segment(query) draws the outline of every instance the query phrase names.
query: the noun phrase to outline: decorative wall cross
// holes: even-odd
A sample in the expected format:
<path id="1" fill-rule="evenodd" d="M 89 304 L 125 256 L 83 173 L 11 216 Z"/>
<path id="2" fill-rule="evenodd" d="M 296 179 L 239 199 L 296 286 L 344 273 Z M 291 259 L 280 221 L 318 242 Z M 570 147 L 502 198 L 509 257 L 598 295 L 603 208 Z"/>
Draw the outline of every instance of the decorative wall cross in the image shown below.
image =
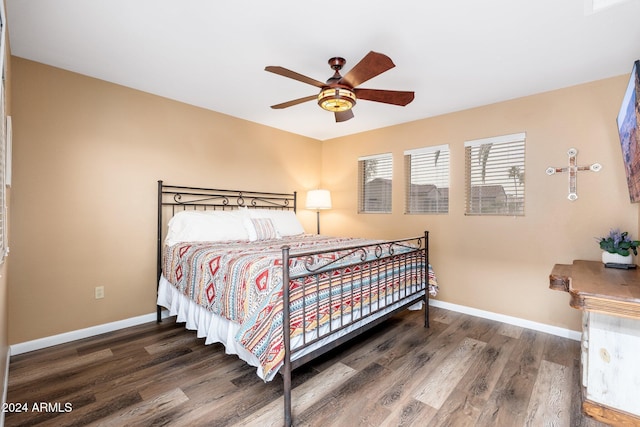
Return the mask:
<path id="1" fill-rule="evenodd" d="M 569 191 L 568 198 L 570 201 L 574 201 L 578 198 L 577 191 L 577 172 L 591 170 L 589 171 L 597 172 L 601 170 L 602 166 L 598 163 L 594 163 L 588 166 L 577 166 L 577 155 L 578 151 L 574 148 L 570 148 L 567 153 L 569 157 L 569 167 L 559 168 L 550 167 L 546 169 L 546 174 L 551 175 L 559 173 L 569 172 Z"/>

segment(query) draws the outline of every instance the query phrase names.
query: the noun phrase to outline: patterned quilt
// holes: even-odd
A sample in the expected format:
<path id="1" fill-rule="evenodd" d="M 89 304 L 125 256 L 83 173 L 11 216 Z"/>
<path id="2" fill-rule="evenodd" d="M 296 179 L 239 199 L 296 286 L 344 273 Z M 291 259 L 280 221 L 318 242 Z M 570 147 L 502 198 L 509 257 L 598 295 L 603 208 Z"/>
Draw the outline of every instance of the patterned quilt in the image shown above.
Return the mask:
<path id="1" fill-rule="evenodd" d="M 282 246 L 289 245 L 291 254 L 290 269 L 293 276 L 304 271 L 308 259 L 296 258 L 294 254 L 328 249 L 335 250 L 310 262 L 334 262 L 331 267 L 356 268 L 347 266 L 360 261 L 361 252 L 349 257 L 342 248 L 357 245 L 374 245 L 378 241 L 349 238 L 339 238 L 311 235 L 300 235 L 283 239 L 259 241 L 192 242 L 166 246 L 163 261 L 163 275 L 181 293 L 209 311 L 242 325 L 235 339 L 259 359 L 266 377 L 278 368 L 284 357 L 282 326 Z M 396 279 L 400 270 L 403 283 L 387 278 L 389 269 L 384 260 L 371 260 L 375 274 L 368 274 L 353 282 L 345 283 L 341 287 L 329 286 L 333 275 L 339 275 L 339 271 L 328 269 L 318 275 L 291 280 L 291 334 L 292 338 L 360 308 L 372 301 L 379 301 L 392 292 L 400 292 L 403 286 L 424 282 L 424 260 L 417 256 L 415 262 L 394 266 Z M 429 267 L 429 291 L 433 296 L 437 291 L 437 282 Z M 376 258 L 370 250 L 367 256 Z M 399 246 L 396 253 L 404 251 Z"/>

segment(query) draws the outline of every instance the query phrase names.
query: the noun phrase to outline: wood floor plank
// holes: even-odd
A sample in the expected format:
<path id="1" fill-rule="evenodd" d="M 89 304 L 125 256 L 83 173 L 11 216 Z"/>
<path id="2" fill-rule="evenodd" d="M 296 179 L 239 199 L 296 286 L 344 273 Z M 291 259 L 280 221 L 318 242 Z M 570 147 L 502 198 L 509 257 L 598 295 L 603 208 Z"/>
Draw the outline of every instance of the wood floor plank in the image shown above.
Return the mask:
<path id="1" fill-rule="evenodd" d="M 516 339 L 519 339 L 521 335 L 524 328 L 514 325 L 507 324 L 505 323 L 501 323 L 498 328 L 497 333 L 509 337 Z"/>
<path id="2" fill-rule="evenodd" d="M 113 389 L 135 390 L 145 399 L 164 393 L 175 388 L 177 381 L 183 389 L 194 382 L 201 381 L 203 376 L 211 372 L 212 362 L 220 359 L 214 355 L 206 354 L 206 348 L 200 348 L 195 351 L 187 352 L 158 364 L 150 364 L 135 371 L 125 370 L 122 375 L 117 376 L 110 380 L 93 387 L 94 392 L 98 398 L 111 394 Z"/>
<path id="3" fill-rule="evenodd" d="M 435 321 L 447 324 L 451 324 L 455 321 L 465 316 L 460 313 L 453 311 L 444 309 L 437 307 L 430 307 L 430 321 Z"/>
<path id="4" fill-rule="evenodd" d="M 417 427 L 429 425 L 438 410 L 414 399 L 408 399 L 400 404 L 389 408 L 391 411 L 387 418 L 382 421 L 380 425 L 386 427 L 395 427 L 415 426 Z"/>
<path id="5" fill-rule="evenodd" d="M 144 349 L 151 355 L 165 353 L 173 349 L 185 347 L 191 347 L 190 344 L 193 343 L 193 337 L 189 334 L 178 334 L 172 338 L 157 342 L 153 342 L 148 345 L 144 345 Z M 204 339 L 201 345 L 204 346 Z"/>
<path id="6" fill-rule="evenodd" d="M 376 362 L 394 371 L 402 371 L 407 365 L 415 367 L 412 369 L 420 369 L 429 358 L 429 354 L 435 354 L 438 346 L 445 346 L 448 344 L 441 344 L 439 337 L 444 333 L 448 334 L 453 332 L 455 336 L 455 326 L 435 321 L 430 321 L 430 328 L 425 328 L 419 326 L 420 329 L 410 330 L 403 336 L 402 345 L 397 348 L 389 349 L 388 353 L 382 354 L 376 360 Z M 451 335 L 447 335 L 447 340 L 451 339 Z"/>
<path id="7" fill-rule="evenodd" d="M 475 426 L 482 410 L 482 406 L 478 406 L 469 398 L 469 394 L 464 392 L 459 389 L 453 389 L 446 400 L 428 423 L 430 427 L 451 426 Z"/>
<path id="8" fill-rule="evenodd" d="M 473 316 L 464 317 L 459 327 L 465 334 L 465 336 L 481 342 L 488 342 L 496 332 L 499 325 L 497 322 L 482 318 Z"/>
<path id="9" fill-rule="evenodd" d="M 389 321 L 375 327 L 353 340 L 347 345 L 342 346 L 317 360 L 311 362 L 312 366 L 319 371 L 326 369 L 333 363 L 335 355 L 339 354 L 342 362 L 358 369 L 368 365 L 378 357 L 368 353 L 383 354 L 397 339 L 397 328 L 415 331 L 419 330 L 419 326 L 412 322 L 398 322 L 401 318 L 391 318 Z"/>
<path id="10" fill-rule="evenodd" d="M 382 325 L 382 327 L 376 328 L 373 334 L 368 334 L 367 339 L 362 341 L 367 343 L 366 346 L 349 346 L 349 348 L 341 351 L 343 355 L 342 362 L 355 369 L 362 369 L 375 361 L 385 354 L 391 349 L 400 345 L 401 338 L 404 334 L 398 333 L 398 329 L 403 330 L 408 327 L 415 332 L 417 328 L 413 325 L 393 322 L 393 323 Z"/>
<path id="11" fill-rule="evenodd" d="M 462 318 L 458 318 L 449 325 L 441 324 L 446 327 L 416 350 L 410 353 L 410 357 L 404 358 L 401 364 L 388 366 L 394 373 L 391 383 L 385 392 L 378 399 L 380 404 L 387 407 L 400 405 L 405 406 L 416 400 L 413 396 L 412 391 L 420 387 L 433 370 L 437 370 L 440 364 L 446 359 L 446 355 L 466 337 L 460 331 L 458 326 L 461 322 Z"/>
<path id="12" fill-rule="evenodd" d="M 497 383 L 506 365 L 510 359 L 512 353 L 519 341 L 499 333 L 499 330 L 487 344 L 475 362 L 455 387 L 465 393 L 473 406 L 484 406 L 495 389 Z"/>
<path id="13" fill-rule="evenodd" d="M 52 367 L 50 371 L 45 373 L 39 378 L 33 378 L 29 381 L 22 381 L 17 378 L 18 385 L 11 387 L 14 399 L 21 400 L 28 398 L 38 401 L 57 401 L 68 395 L 80 394 L 85 390 L 94 386 L 98 387 L 102 384 L 112 379 L 140 369 L 140 360 L 131 356 L 128 361 L 121 358 L 112 357 L 108 361 L 102 360 L 95 363 L 78 365 L 61 363 L 66 369 Z M 146 354 L 136 349 L 142 355 Z"/>
<path id="14" fill-rule="evenodd" d="M 386 377 L 394 375 L 388 368 L 382 367 L 383 371 L 377 373 L 375 378 L 366 385 L 366 394 L 359 391 L 349 398 L 349 404 L 345 406 L 344 410 L 337 416 L 332 421 L 338 425 L 347 425 L 354 423 L 359 425 L 376 426 L 392 414 L 390 409 L 370 397 L 373 396 L 379 396 L 385 391 L 386 385 L 384 381 L 379 381 L 379 377 Z M 382 366 L 377 363 L 376 366 Z"/>
<path id="15" fill-rule="evenodd" d="M 134 340 L 144 346 L 155 342 L 166 341 L 171 341 L 173 338 L 181 336 L 195 334 L 192 332 L 186 332 L 184 328 L 184 324 L 173 322 L 164 322 L 159 324 L 154 322 L 140 325 L 133 326 L 129 328 L 119 330 L 80 340 L 75 343 L 68 343 L 60 346 L 72 346 L 79 355 L 90 353 L 107 348 L 111 349 L 115 353 L 124 352 L 128 352 L 130 347 L 130 342 Z"/>
<path id="16" fill-rule="evenodd" d="M 581 344 L 580 341 L 574 341 L 555 336 L 550 335 L 545 345 L 543 356 L 544 359 L 548 361 L 572 368 L 575 360 L 579 360 L 580 356 L 580 348 Z"/>
<path id="17" fill-rule="evenodd" d="M 526 412 L 538 371 L 546 338 L 547 335 L 528 330 L 523 332 L 518 345 L 514 350 L 497 383 L 494 391 L 484 407 L 478 421 L 478 425 L 504 426 L 522 426 L 526 417 Z"/>
<path id="18" fill-rule="evenodd" d="M 295 419 L 300 414 L 307 410 L 318 401 L 330 394 L 331 390 L 339 387 L 355 374 L 356 370 L 340 362 L 336 362 L 324 371 L 292 390 L 292 412 Z M 276 427 L 284 425 L 283 397 L 279 398 L 266 405 L 237 424 L 239 426 Z"/>
<path id="19" fill-rule="evenodd" d="M 375 362 L 394 370 L 403 365 L 415 354 L 419 352 L 431 339 L 446 329 L 447 325 L 441 322 L 431 321 L 430 328 L 425 328 L 421 325 L 405 331 L 401 334 L 396 333 L 398 336 L 397 344 L 378 354 L 375 360 Z"/>
<path id="20" fill-rule="evenodd" d="M 551 362 L 546 360 L 542 360 L 529 403 L 525 423 L 526 426 L 537 426 L 541 425 L 562 427 L 570 424 L 570 412 L 565 409 L 571 404 L 572 371 L 571 368 Z"/>
<path id="21" fill-rule="evenodd" d="M 5 426 L 26 426 L 30 425 L 63 427 L 85 425 L 105 418 L 122 409 L 131 407 L 142 402 L 142 398 L 136 392 L 130 392 L 116 395 L 105 401 L 94 401 L 88 404 L 78 407 L 73 402 L 71 412 L 41 411 L 43 412 L 32 411 L 22 414 L 6 413 Z M 30 405 L 38 402 L 32 401 Z"/>
<path id="22" fill-rule="evenodd" d="M 34 351 L 15 355 L 11 355 L 11 368 L 17 378 L 24 372 L 28 372 L 41 366 L 48 366 L 62 362 L 60 361 L 66 362 L 67 359 L 79 356 L 76 348 L 69 344 L 61 345 L 55 347 L 55 351 L 51 352 L 51 354 L 47 354 L 41 351 Z"/>
<path id="23" fill-rule="evenodd" d="M 157 396 L 151 399 L 145 400 L 139 405 L 126 408 L 110 415 L 109 420 L 100 420 L 90 424 L 90 426 L 111 427 L 134 426 L 146 426 L 151 425 L 151 421 L 181 404 L 188 401 L 188 397 L 183 393 L 181 389 L 177 388 Z"/>
<path id="24" fill-rule="evenodd" d="M 471 338 L 465 338 L 458 347 L 448 354 L 446 358 L 438 367 L 438 369 L 433 371 L 414 393 L 413 397 L 417 400 L 437 409 L 439 409 L 448 397 L 458 383 L 467 372 L 470 366 L 479 355 L 486 344 Z"/>
<path id="25" fill-rule="evenodd" d="M 84 365 L 104 363 L 108 359 L 113 357 L 113 353 L 110 348 L 97 351 L 80 356 L 67 356 L 56 363 L 40 364 L 31 367 L 18 375 L 13 376 L 9 378 L 9 387 L 19 388 L 27 383 L 36 383 L 41 382 L 44 378 L 61 374 L 72 369 L 80 369 Z"/>
<path id="26" fill-rule="evenodd" d="M 352 398 L 362 397 L 362 391 L 376 386 L 376 382 L 380 375 L 385 372 L 385 368 L 380 365 L 374 363 L 350 376 L 347 380 L 338 387 L 334 389 L 320 401 L 297 416 L 296 425 L 345 425 L 345 418 L 349 419 L 353 409 L 358 409 L 350 405 Z M 338 420 L 343 420 L 341 424 Z"/>

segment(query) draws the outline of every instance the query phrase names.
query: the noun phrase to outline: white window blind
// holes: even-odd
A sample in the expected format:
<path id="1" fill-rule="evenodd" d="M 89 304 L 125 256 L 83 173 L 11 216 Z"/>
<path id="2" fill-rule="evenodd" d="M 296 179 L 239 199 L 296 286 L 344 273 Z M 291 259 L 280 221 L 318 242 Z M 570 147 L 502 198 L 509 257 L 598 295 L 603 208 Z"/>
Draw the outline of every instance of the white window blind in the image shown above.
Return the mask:
<path id="1" fill-rule="evenodd" d="M 362 157 L 358 158 L 358 213 L 391 213 L 392 209 L 392 156 L 390 152 L 385 154 Z"/>
<path id="2" fill-rule="evenodd" d="M 434 213 L 448 213 L 449 207 L 449 145 L 440 145 L 405 151 L 405 212 L 413 214 Z"/>
<path id="3" fill-rule="evenodd" d="M 465 142 L 465 162 L 466 180 L 465 191 L 466 207 L 465 214 L 470 215 L 510 215 L 523 216 L 525 211 L 525 133 L 519 133 Z"/>

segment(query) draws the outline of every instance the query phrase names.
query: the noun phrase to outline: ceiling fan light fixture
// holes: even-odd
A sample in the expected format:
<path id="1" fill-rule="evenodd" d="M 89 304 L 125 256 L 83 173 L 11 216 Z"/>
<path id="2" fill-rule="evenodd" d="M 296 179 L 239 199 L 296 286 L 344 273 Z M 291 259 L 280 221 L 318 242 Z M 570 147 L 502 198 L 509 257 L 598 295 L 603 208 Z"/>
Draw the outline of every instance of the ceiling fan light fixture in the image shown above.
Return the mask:
<path id="1" fill-rule="evenodd" d="M 318 96 L 318 103 L 320 107 L 328 111 L 335 112 L 340 112 L 350 110 L 356 103 L 356 97 L 354 92 L 345 88 L 327 88 L 322 90 Z"/>

